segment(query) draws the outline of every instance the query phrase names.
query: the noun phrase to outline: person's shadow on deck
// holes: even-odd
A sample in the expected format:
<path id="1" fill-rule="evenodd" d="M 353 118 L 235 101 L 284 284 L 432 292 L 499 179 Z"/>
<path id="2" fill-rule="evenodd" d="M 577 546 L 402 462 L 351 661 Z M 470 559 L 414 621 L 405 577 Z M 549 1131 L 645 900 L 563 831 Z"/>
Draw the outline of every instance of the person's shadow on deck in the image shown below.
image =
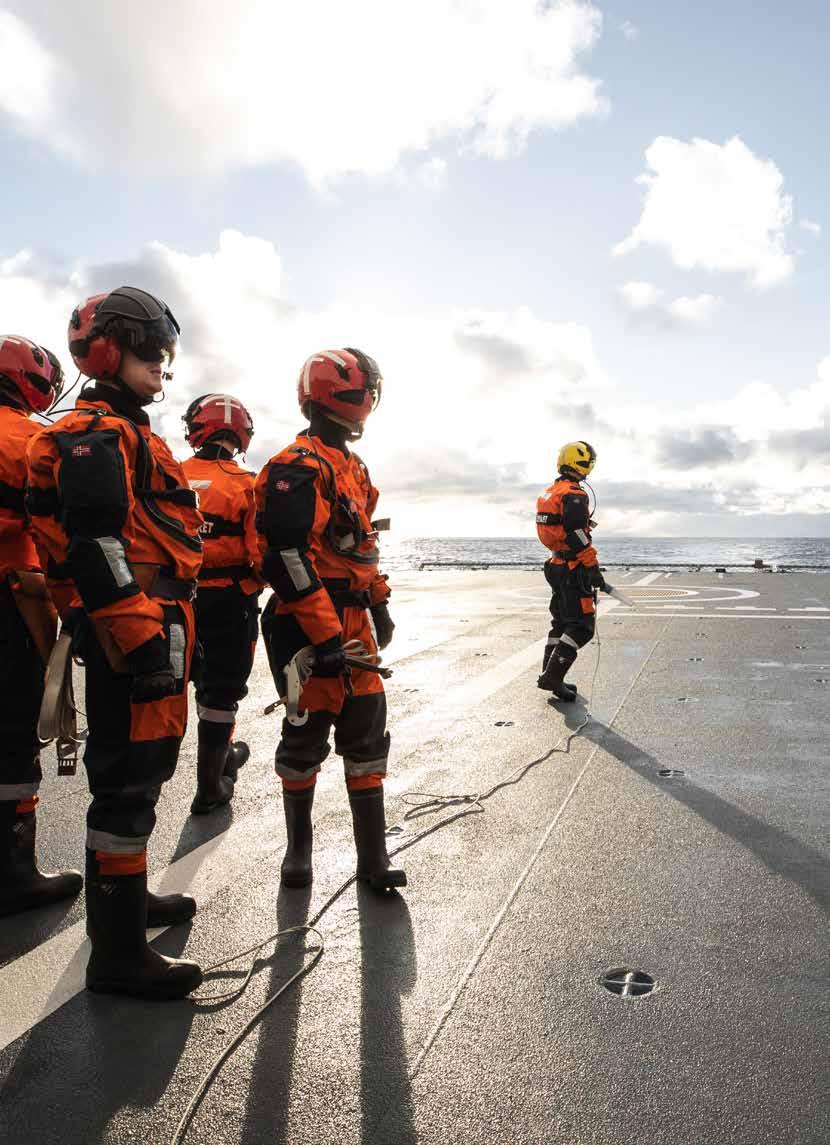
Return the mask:
<path id="1" fill-rule="evenodd" d="M 120 1115 L 119 1127 L 129 1126 L 130 1110 L 152 1111 L 160 1104 L 181 1062 L 196 1012 L 190 1001 L 160 1004 L 121 997 L 93 994 L 85 990 L 28 1032 L 0 1089 L 0 1140 L 11 1145 L 91 1145 L 107 1138 L 111 1122 Z M 181 956 L 190 932 L 189 924 L 173 927 L 152 944 L 157 951 L 173 957 Z M 15 1054 L 11 1046 L 0 1057 Z"/>
<path id="2" fill-rule="evenodd" d="M 362 1119 L 360 1145 L 416 1145 L 417 1139 L 404 1034 L 401 998 L 413 988 L 417 978 L 416 950 L 409 911 L 404 898 L 396 892 L 381 896 L 358 883 L 356 890 L 360 927 L 362 972 L 361 987 L 361 1011 L 360 1074 Z"/>
<path id="3" fill-rule="evenodd" d="M 693 775 L 685 774 L 670 782 L 658 773 L 667 766 L 608 726 L 592 718 L 582 734 L 620 762 L 691 810 L 719 831 L 750 851 L 772 872 L 781 875 L 797 885 L 825 911 L 830 910 L 830 863 L 824 855 L 785 831 L 725 800 L 711 791 L 694 783 Z"/>
<path id="4" fill-rule="evenodd" d="M 248 1100 L 245 1119 L 240 1138 L 240 1145 L 285 1145 L 289 1140 L 289 1113 L 300 1009 L 304 980 L 300 979 L 286 991 L 261 1023 L 255 1061 L 248 1085 Z M 268 996 L 280 989 L 290 977 L 308 964 L 313 955 L 306 953 L 308 947 L 318 945 L 314 934 L 303 936 L 288 936 L 281 941 L 269 978 Z M 307 920 L 313 887 L 287 889 L 280 885 L 277 900 L 277 929 L 283 930 L 304 924 Z"/>

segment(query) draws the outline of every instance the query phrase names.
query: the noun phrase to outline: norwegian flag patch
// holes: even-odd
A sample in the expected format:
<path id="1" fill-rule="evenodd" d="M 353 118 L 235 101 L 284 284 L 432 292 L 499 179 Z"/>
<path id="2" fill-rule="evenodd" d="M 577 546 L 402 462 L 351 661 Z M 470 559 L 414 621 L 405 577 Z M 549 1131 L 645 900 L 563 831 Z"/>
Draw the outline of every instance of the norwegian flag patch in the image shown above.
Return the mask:
<path id="1" fill-rule="evenodd" d="M 90 445 L 85 443 L 78 443 L 74 445 L 73 444 L 71 452 L 73 457 L 84 457 L 91 456 L 92 450 Z"/>
<path id="2" fill-rule="evenodd" d="M 289 482 L 283 479 L 279 479 L 275 481 L 273 486 L 275 490 L 282 492 L 290 490 L 291 486 Z"/>

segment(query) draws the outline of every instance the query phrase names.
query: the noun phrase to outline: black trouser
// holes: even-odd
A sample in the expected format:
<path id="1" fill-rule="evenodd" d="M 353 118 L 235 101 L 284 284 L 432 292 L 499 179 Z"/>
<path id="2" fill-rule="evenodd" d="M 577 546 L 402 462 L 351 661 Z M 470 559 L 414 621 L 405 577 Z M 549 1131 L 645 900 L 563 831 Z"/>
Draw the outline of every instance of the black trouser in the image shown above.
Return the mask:
<path id="1" fill-rule="evenodd" d="M 545 578 L 553 591 L 549 608 L 552 619 L 547 645 L 547 651 L 562 637 L 567 637 L 567 642 L 577 649 L 583 647 L 593 638 L 595 630 L 594 599 L 592 591 L 586 582 L 583 569 L 579 566 L 571 571 L 566 563 L 556 564 L 549 562 L 544 565 Z"/>
<path id="2" fill-rule="evenodd" d="M 34 798 L 42 777 L 39 755 L 39 742 L 36 729 L 43 692 L 44 668 L 41 658 L 15 603 L 13 593 L 4 579 L 0 585 L 0 735 L 0 802 L 30 800 Z"/>
<path id="3" fill-rule="evenodd" d="M 92 799 L 87 816 L 87 845 L 90 850 L 116 855 L 142 854 L 155 824 L 155 807 L 163 785 L 174 773 L 187 719 L 187 681 L 194 638 L 191 605 L 163 604 L 165 638 L 171 642 L 171 628 L 175 635 L 171 648 L 171 660 L 177 680 L 174 695 L 138 704 L 130 700 L 132 676 L 113 671 L 88 621 L 82 624 L 77 643 L 86 667 L 86 712 L 89 731 L 84 759 Z"/>
<path id="4" fill-rule="evenodd" d="M 330 678 L 311 675 L 301 691 L 300 708 L 309 712 L 305 725 L 296 728 L 283 718 L 281 738 L 275 756 L 277 774 L 286 782 L 312 781 L 330 751 L 329 734 L 333 727 L 335 752 L 343 757 L 347 781 L 369 776 L 381 777 L 386 774 L 390 737 L 386 729 L 387 707 L 382 678 L 377 674 L 352 668 L 350 675 Z M 294 616 L 276 614 L 272 597 L 263 616 L 263 634 L 274 678 L 278 680 L 285 665 L 307 641 Z M 359 639 L 370 652 L 376 649 L 365 608 L 346 607 L 338 610 L 343 626 L 343 640 Z"/>
<path id="5" fill-rule="evenodd" d="M 247 693 L 247 682 L 252 670 L 259 630 L 258 594 L 245 595 L 237 585 L 198 589 L 196 600 L 197 636 L 203 653 L 196 681 L 196 693 L 200 740 L 227 742 L 234 724 L 239 702 Z"/>

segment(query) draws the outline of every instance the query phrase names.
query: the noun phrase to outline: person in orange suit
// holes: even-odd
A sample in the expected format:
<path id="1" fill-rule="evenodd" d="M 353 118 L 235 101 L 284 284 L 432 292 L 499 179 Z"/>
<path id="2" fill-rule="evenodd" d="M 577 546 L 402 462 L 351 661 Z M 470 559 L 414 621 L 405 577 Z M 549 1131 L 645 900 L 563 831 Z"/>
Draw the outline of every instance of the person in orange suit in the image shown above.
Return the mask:
<path id="1" fill-rule="evenodd" d="M 244 405 L 231 395 L 214 393 L 195 398 L 184 415 L 186 439 L 195 452 L 182 465 L 191 487 L 197 492 L 204 524 L 202 533 L 204 549 L 196 601 L 197 634 L 203 654 L 196 684 L 198 723 L 197 792 L 191 806 L 192 814 L 206 814 L 231 800 L 239 768 L 249 759 L 249 748 L 243 741 L 231 742 L 239 702 L 247 693 L 247 684 L 253 665 L 259 626 L 258 596 L 263 586 L 258 574 L 259 556 L 255 527 L 254 474 L 237 464 L 234 454 L 247 452 L 254 432 L 253 421 Z"/>
<path id="2" fill-rule="evenodd" d="M 298 381 L 299 408 L 311 424 L 264 466 L 256 482 L 257 522 L 262 553 L 262 574 L 275 590 L 263 613 L 263 635 L 278 689 L 284 694 L 284 669 L 299 650 L 310 645 L 314 652 L 312 673 L 302 690 L 299 707 L 308 712 L 307 722 L 299 727 L 283 721 L 275 768 L 282 781 L 288 845 L 280 873 L 284 886 L 304 886 L 312 881 L 312 805 L 317 774 L 330 749 L 329 736 L 333 727 L 335 752 L 342 755 L 357 852 L 357 877 L 379 892 L 406 884 L 404 871 L 391 867 L 386 848 L 383 788 L 390 738 L 386 728 L 386 699 L 380 675 L 367 669 L 347 666 L 345 644 L 357 640 L 370 658 L 390 642 L 394 627 L 388 612 L 389 585 L 378 569 L 377 531 L 372 519 L 379 495 L 363 462 L 348 445 L 361 436 L 367 418 L 380 400 L 382 381 L 376 362 L 358 349 L 350 348 L 316 353 L 304 365 Z"/>
<path id="3" fill-rule="evenodd" d="M 31 415 L 44 412 L 59 400 L 64 380 L 60 363 L 51 352 L 21 336 L 0 337 L 0 593 L 0 687 L 3 697 L 0 726 L 3 747 L 0 756 L 0 918 L 77 895 L 83 884 L 80 873 L 71 871 L 46 876 L 38 868 L 36 858 L 36 806 L 42 777 L 37 722 L 43 694 L 45 663 L 56 635 L 57 619 L 53 604 L 49 601 L 40 561 L 25 511 L 26 449 L 30 439 L 42 429 Z"/>
<path id="4" fill-rule="evenodd" d="M 93 382 L 83 387 L 74 410 L 33 438 L 28 449 L 28 507 L 39 546 L 48 552 L 47 576 L 54 597 L 85 666 L 88 733 L 84 759 L 92 800 L 87 813 L 86 891 L 87 931 L 92 946 L 85 979 L 90 990 L 157 1000 L 180 998 L 200 984 L 203 975 L 195 963 L 163 957 L 146 943 L 146 926 L 168 925 L 192 917 L 196 903 L 186 895 L 148 895 L 146 852 L 162 784 L 173 776 L 187 719 L 187 684 L 195 637 L 193 606 L 202 551 L 196 497 L 164 440 L 152 433 L 146 409 L 170 378 L 180 329 L 167 305 L 139 288 L 123 287 L 88 299 L 74 311 L 69 326 L 69 349 L 77 368 Z"/>
<path id="5" fill-rule="evenodd" d="M 579 649 L 591 641 L 595 631 L 595 592 L 606 588 L 592 541 L 589 496 L 581 484 L 595 466 L 596 452 L 586 441 L 575 441 L 562 446 L 557 459 L 558 476 L 537 502 L 536 526 L 539 539 L 552 553 L 544 567 L 545 577 L 552 591 L 550 606 L 552 622 L 544 653 L 542 674 L 538 677 L 538 688 L 551 692 L 562 702 L 574 702 L 578 690 L 563 679 L 577 658 Z"/>

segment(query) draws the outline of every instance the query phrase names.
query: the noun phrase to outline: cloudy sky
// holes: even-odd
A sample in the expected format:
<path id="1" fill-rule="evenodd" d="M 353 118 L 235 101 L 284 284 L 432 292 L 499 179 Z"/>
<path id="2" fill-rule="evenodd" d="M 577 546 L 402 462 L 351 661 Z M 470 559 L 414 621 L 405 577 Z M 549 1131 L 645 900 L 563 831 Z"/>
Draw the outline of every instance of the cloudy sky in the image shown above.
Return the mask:
<path id="1" fill-rule="evenodd" d="M 830 331 L 828 327 L 830 163 L 826 155 L 830 10 L 820 0 L 581 3 L 574 0 L 302 0 L 143 0 L 0 0 L 0 146 L 0 328 L 41 341 L 64 356 L 67 315 L 81 298 L 128 282 L 159 292 L 183 326 L 182 351 L 157 427 L 180 445 L 180 414 L 191 397 L 211 389 L 233 391 L 252 409 L 257 431 L 248 462 L 258 466 L 299 428 L 295 381 L 305 357 L 321 348 L 357 345 L 379 359 L 385 394 L 360 446 L 399 535 L 532 535 L 536 494 L 549 482 L 560 443 L 581 436 L 598 449 L 595 480 L 604 530 L 635 535 L 830 536 Z"/>

